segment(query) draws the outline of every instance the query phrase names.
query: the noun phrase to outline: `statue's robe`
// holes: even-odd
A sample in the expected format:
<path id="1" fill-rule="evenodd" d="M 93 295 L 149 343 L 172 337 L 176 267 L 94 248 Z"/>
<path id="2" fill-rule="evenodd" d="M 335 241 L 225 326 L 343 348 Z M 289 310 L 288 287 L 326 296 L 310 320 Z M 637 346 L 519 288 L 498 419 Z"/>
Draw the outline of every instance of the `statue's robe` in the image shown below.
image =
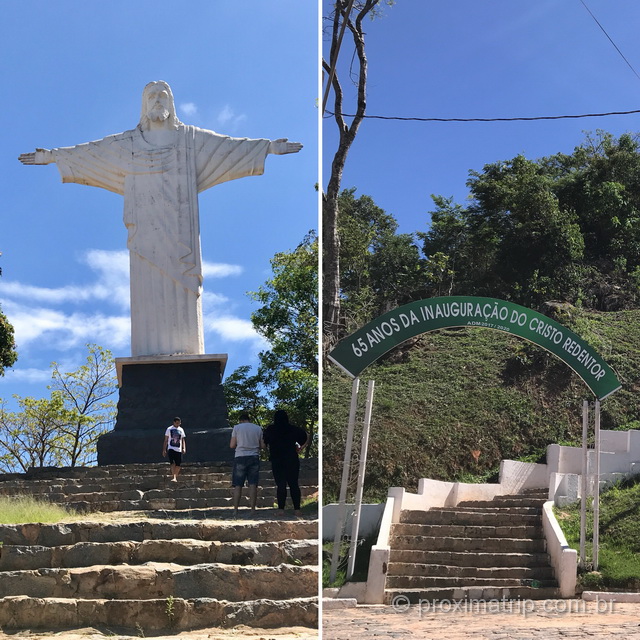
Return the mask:
<path id="1" fill-rule="evenodd" d="M 149 143 L 140 127 L 93 142 L 52 150 L 63 181 L 100 187 L 124 196 L 124 222 L 128 230 L 128 246 L 130 254 L 131 328 L 131 348 L 133 356 L 204 353 L 201 295 L 202 291 L 202 270 L 197 193 L 220 183 L 243 177 L 262 174 L 270 140 L 233 138 L 195 127 L 180 124 L 170 145 L 158 146 Z"/>

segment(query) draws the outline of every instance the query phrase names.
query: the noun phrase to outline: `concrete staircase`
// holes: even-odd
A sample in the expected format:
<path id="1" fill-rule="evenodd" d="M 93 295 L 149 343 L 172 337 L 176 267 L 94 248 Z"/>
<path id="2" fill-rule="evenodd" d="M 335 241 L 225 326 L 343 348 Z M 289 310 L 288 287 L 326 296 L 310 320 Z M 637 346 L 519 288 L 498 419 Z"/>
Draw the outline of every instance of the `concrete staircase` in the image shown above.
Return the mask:
<path id="1" fill-rule="evenodd" d="M 168 465 L 129 465 L 79 469 L 35 470 L 25 475 L 0 476 L 1 495 L 29 494 L 84 511 L 82 520 L 51 524 L 0 525 L 0 627 L 4 629 L 66 629 L 88 627 L 132 630 L 140 634 L 243 625 L 260 628 L 317 627 L 318 561 L 317 522 L 315 513 L 306 518 L 276 517 L 273 482 L 269 470 L 262 472 L 257 515 L 249 520 L 241 517 L 249 513 L 241 508 L 238 520 L 231 520 L 230 464 L 202 464 L 185 466 L 178 483 L 169 482 Z M 301 475 L 303 497 L 317 492 L 317 466 L 304 460 Z"/>
<path id="2" fill-rule="evenodd" d="M 413 604 L 421 600 L 503 599 L 543 599 L 559 597 L 559 592 L 545 547 L 542 526 L 542 505 L 546 500 L 546 492 L 532 491 L 519 495 L 499 496 L 490 501 L 464 502 L 455 507 L 434 508 L 424 511 L 402 511 L 400 523 L 393 525 L 390 543 L 391 550 L 385 588 L 385 602 L 390 604 L 396 596 L 405 595 Z"/>

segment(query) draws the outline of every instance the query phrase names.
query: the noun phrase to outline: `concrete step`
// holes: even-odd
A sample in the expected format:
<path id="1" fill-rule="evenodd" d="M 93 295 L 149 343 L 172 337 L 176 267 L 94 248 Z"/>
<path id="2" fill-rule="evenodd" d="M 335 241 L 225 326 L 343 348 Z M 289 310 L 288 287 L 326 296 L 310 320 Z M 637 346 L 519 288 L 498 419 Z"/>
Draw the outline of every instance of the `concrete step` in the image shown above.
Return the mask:
<path id="1" fill-rule="evenodd" d="M 80 542 L 104 542 L 189 539 L 224 542 L 241 542 L 249 540 L 256 542 L 274 542 L 295 539 L 299 540 L 318 539 L 318 520 L 271 520 L 251 522 L 189 521 L 144 521 L 106 523 L 91 521 L 50 524 L 34 523 L 30 524 L 0 525 L 0 542 L 7 545 L 36 545 L 50 547 L 76 544 Z"/>
<path id="2" fill-rule="evenodd" d="M 537 539 L 494 538 L 444 537 L 435 537 L 411 535 L 392 535 L 390 546 L 394 549 L 400 549 L 413 550 L 420 549 L 438 551 L 467 552 L 474 551 L 489 553 L 541 553 L 545 551 L 545 539 Z"/>
<path id="3" fill-rule="evenodd" d="M 391 548 L 390 563 L 407 563 L 419 565 L 425 565 L 429 564 L 464 567 L 478 567 L 487 568 L 500 567 L 504 568 L 513 567 L 532 567 L 549 566 L 550 559 L 547 553 L 494 553 L 461 551 L 457 552 L 452 551 L 414 550 L 402 550 Z"/>
<path id="4" fill-rule="evenodd" d="M 407 599 L 402 601 L 414 604 L 423 603 L 423 612 L 426 603 L 436 603 L 446 601 L 446 605 L 450 605 L 449 612 L 453 611 L 452 604 L 458 602 L 462 612 L 466 610 L 475 611 L 485 603 L 499 600 L 514 601 L 513 606 L 515 612 L 519 611 L 518 607 L 523 600 L 537 600 L 556 599 L 560 597 L 559 588 L 554 587 L 538 588 L 527 586 L 501 587 L 497 586 L 478 586 L 473 587 L 428 588 L 424 589 L 388 589 L 385 593 L 385 604 L 392 604 L 395 598 L 402 597 Z"/>
<path id="5" fill-rule="evenodd" d="M 231 627 L 242 625 L 258 628 L 269 628 L 302 626 L 318 628 L 318 598 L 299 598 L 276 601 L 268 599 L 253 599 L 242 602 L 231 602 L 206 598 L 183 599 L 179 598 L 169 599 L 124 600 L 32 598 L 25 596 L 17 596 L 0 599 L 0 627 L 7 629 L 64 629 L 90 627 L 123 628 L 135 631 L 136 635 L 170 629 L 176 632 L 208 627 Z"/>
<path id="6" fill-rule="evenodd" d="M 515 566 L 505 567 L 498 565 L 490 567 L 462 566 L 435 564 L 426 564 L 395 562 L 389 562 L 387 576 L 406 576 L 454 578 L 511 579 L 520 581 L 524 580 L 553 581 L 554 577 L 552 568 L 548 566 L 526 567 Z"/>
<path id="7" fill-rule="evenodd" d="M 543 530 L 541 525 L 537 526 L 528 525 L 518 526 L 476 526 L 454 525 L 432 525 L 401 523 L 392 526 L 392 535 L 411 535 L 443 537 L 449 537 L 516 538 L 543 538 Z"/>
<path id="8" fill-rule="evenodd" d="M 1 545 L 0 550 L 0 571 L 32 570 L 50 568 L 70 568 L 97 565 L 114 565 L 119 564 L 138 565 L 150 562 L 164 562 L 188 565 L 215 563 L 246 565 L 276 566 L 284 563 L 300 566 L 318 566 L 318 540 L 286 540 L 278 542 L 215 542 L 192 539 L 175 539 L 171 540 L 147 540 L 140 542 L 127 541 L 113 542 L 80 542 L 74 545 L 48 547 L 35 545 L 27 546 Z"/>
<path id="9" fill-rule="evenodd" d="M 537 526 L 540 522 L 541 514 L 526 514 L 504 513 L 499 509 L 491 512 L 481 511 L 472 511 L 453 508 L 446 509 L 431 509 L 427 511 L 402 511 L 400 523 L 425 524 L 466 525 L 477 526 Z"/>
<path id="10" fill-rule="evenodd" d="M 465 501 L 458 503 L 457 507 L 485 508 L 508 507 L 525 507 L 540 510 L 547 500 L 545 496 L 540 498 L 528 496 L 497 496 L 491 501 Z"/>
<path id="11" fill-rule="evenodd" d="M 0 598 L 19 595 L 28 595 L 33 598 L 130 599 L 149 599 L 174 597 L 187 599 L 204 597 L 237 601 L 249 599 L 287 599 L 293 592 L 299 597 L 312 597 L 317 595 L 318 583 L 318 567 L 282 564 L 274 567 L 228 565 L 217 563 L 202 564 L 186 567 L 177 564 L 148 562 L 140 566 L 116 565 L 99 565 L 77 568 L 52 568 L 3 572 L 0 581 Z"/>
<path id="12" fill-rule="evenodd" d="M 455 507 L 434 508 L 432 511 L 440 510 L 446 513 L 453 511 L 457 512 L 497 514 L 498 513 L 518 516 L 521 515 L 528 515 L 539 516 L 541 511 L 539 507 L 521 506 L 508 506 L 502 507 L 493 502 L 484 502 L 477 506 L 465 506 L 461 504 Z"/>
<path id="13" fill-rule="evenodd" d="M 459 577 L 453 576 L 444 576 L 394 575 L 387 577 L 387 589 L 421 589 L 463 587 L 467 588 L 480 587 L 493 587 L 504 588 L 528 586 L 532 583 L 538 584 L 540 588 L 553 588 L 558 586 L 554 580 L 526 580 L 518 578 L 509 578 L 487 577 L 483 578 L 464 576 Z"/>

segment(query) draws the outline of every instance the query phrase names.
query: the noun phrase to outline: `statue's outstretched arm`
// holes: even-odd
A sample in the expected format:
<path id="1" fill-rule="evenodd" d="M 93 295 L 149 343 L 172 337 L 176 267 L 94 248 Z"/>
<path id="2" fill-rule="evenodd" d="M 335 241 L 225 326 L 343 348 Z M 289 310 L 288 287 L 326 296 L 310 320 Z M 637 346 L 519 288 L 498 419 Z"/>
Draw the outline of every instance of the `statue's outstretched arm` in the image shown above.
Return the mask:
<path id="1" fill-rule="evenodd" d="M 295 142 L 290 142 L 285 138 L 271 141 L 268 152 L 270 154 L 281 155 L 299 152 L 303 146 L 301 143 Z"/>
<path id="2" fill-rule="evenodd" d="M 18 159 L 21 162 L 26 165 L 43 165 L 53 163 L 55 162 L 55 156 L 50 150 L 37 148 L 35 152 L 21 154 Z"/>

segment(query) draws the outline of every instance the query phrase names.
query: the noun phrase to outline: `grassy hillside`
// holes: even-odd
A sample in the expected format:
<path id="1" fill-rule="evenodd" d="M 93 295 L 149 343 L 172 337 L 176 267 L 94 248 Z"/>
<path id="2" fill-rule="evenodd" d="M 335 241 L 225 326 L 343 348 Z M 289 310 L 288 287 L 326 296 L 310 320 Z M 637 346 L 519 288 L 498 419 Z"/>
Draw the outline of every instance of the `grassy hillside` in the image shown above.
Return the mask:
<path id="1" fill-rule="evenodd" d="M 640 525 L 640 481 L 637 477 L 611 488 L 601 495 L 599 536 L 600 542 L 598 572 L 586 571 L 579 574 L 580 586 L 585 589 L 608 590 L 629 590 L 638 591 L 640 587 L 640 543 L 638 537 L 638 532 Z M 556 515 L 571 547 L 579 551 L 580 533 L 580 504 L 565 508 L 556 508 Z M 587 519 L 586 554 L 588 563 L 592 556 L 592 531 L 593 515 L 590 503 Z"/>
<path id="2" fill-rule="evenodd" d="M 402 486 L 416 492 L 419 478 L 472 481 L 495 477 L 501 458 L 541 460 L 549 443 L 578 444 L 581 436 L 582 400 L 593 398 L 584 383 L 563 362 L 534 345 L 500 332 L 484 329 L 450 329 L 423 335 L 411 344 L 406 343 L 363 372 L 360 396 L 364 399 L 366 380 L 375 379 L 376 385 L 364 498 L 374 501 L 384 499 L 389 486 Z M 589 341 L 614 369 L 624 388 L 602 403 L 602 428 L 639 428 L 640 402 L 640 310 L 605 313 L 583 311 L 564 305 L 554 310 L 554 318 Z M 327 366 L 323 378 L 323 476 L 324 502 L 330 502 L 338 496 L 352 381 L 335 367 Z"/>

